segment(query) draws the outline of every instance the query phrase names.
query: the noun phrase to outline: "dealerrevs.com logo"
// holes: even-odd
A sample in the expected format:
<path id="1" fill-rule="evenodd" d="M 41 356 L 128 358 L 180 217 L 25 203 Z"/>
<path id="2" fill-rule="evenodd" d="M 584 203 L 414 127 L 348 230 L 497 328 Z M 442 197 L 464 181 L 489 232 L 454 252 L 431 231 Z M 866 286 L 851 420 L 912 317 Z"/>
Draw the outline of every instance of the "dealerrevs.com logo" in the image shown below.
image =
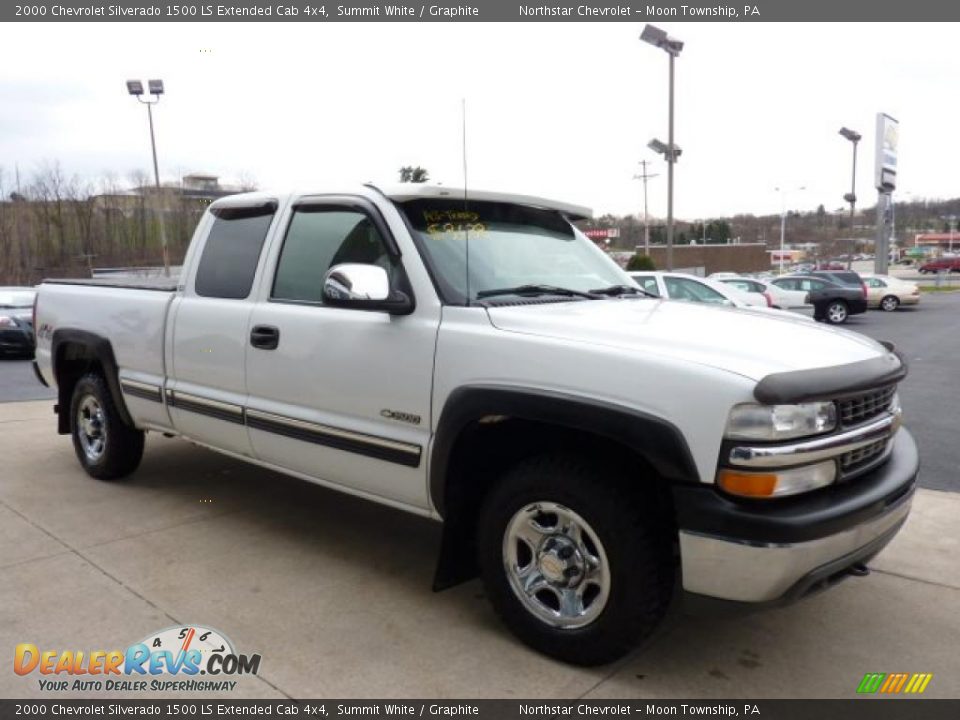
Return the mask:
<path id="1" fill-rule="evenodd" d="M 169 691 L 232 691 L 238 683 L 233 677 L 258 674 L 261 658 L 259 654 L 237 654 L 231 642 L 221 632 L 201 626 L 175 626 L 156 632 L 122 650 L 104 650 L 41 649 L 34 643 L 21 643 L 16 646 L 14 656 L 14 672 L 21 676 L 36 676 L 41 691 L 97 691 L 120 692 Z"/>

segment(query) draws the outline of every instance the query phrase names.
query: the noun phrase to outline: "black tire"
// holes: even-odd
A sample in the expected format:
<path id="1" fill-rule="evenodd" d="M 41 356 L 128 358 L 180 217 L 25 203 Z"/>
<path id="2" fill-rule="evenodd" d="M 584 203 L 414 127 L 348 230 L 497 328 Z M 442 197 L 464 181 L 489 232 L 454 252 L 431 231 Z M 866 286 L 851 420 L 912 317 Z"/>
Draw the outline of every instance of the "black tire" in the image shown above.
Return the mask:
<path id="1" fill-rule="evenodd" d="M 882 298 L 879 305 L 880 309 L 886 312 L 892 312 L 898 309 L 900 302 L 896 296 L 889 295 Z"/>
<path id="2" fill-rule="evenodd" d="M 525 459 L 508 471 L 488 494 L 480 510 L 478 536 L 478 560 L 486 590 L 494 608 L 514 634 L 531 647 L 547 655 L 576 665 L 591 666 L 612 662 L 632 650 L 658 626 L 669 604 L 674 582 L 673 542 L 675 534 L 672 515 L 656 489 L 656 478 L 648 477 L 650 487 L 641 492 L 637 488 L 645 479 L 634 469 L 598 465 L 593 458 L 561 454 L 549 454 Z M 600 541 L 609 579 L 607 595 L 597 614 L 589 623 L 579 627 L 557 627 L 538 617 L 514 591 L 505 559 L 505 535 L 515 515 L 539 502 L 554 503 L 575 512 Z"/>
<path id="3" fill-rule="evenodd" d="M 847 303 L 842 300 L 834 300 L 829 303 L 826 308 L 823 316 L 825 321 L 830 324 L 842 324 L 846 322 L 849 317 L 849 309 Z"/>
<path id="4" fill-rule="evenodd" d="M 144 451 L 144 432 L 125 423 L 119 413 L 104 379 L 101 374 L 91 373 L 82 377 L 74 388 L 70 408 L 70 426 L 75 452 L 83 468 L 90 476 L 102 480 L 112 480 L 122 478 L 130 474 L 139 466 Z M 81 419 L 81 411 L 92 421 L 88 427 Z M 89 410 L 95 405 L 99 410 L 93 419 Z M 94 445 L 100 448 L 100 452 L 92 452 Z"/>

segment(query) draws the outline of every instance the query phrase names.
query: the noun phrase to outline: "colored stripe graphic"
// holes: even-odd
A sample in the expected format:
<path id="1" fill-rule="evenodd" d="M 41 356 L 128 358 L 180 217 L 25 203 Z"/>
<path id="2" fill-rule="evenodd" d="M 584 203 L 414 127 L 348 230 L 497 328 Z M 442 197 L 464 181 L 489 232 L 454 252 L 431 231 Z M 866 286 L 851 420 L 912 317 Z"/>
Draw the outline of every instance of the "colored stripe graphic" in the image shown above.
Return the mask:
<path id="1" fill-rule="evenodd" d="M 856 692 L 862 694 L 872 694 L 876 693 L 887 694 L 919 694 L 924 692 L 932 679 L 933 673 L 866 673 L 857 688 Z"/>
<path id="2" fill-rule="evenodd" d="M 871 694 L 876 692 L 887 675 L 883 673 L 866 673 L 863 679 L 857 689 L 857 693 Z"/>

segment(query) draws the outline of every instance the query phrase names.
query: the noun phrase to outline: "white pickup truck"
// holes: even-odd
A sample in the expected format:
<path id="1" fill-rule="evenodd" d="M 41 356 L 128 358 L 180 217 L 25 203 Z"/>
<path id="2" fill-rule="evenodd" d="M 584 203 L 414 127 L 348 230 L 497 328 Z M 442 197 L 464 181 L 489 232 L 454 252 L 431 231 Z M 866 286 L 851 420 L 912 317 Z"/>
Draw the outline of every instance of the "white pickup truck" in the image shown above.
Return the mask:
<path id="1" fill-rule="evenodd" d="M 918 450 L 902 423 L 896 390 L 907 369 L 891 348 L 859 335 L 799 321 L 649 297 L 572 224 L 590 210 L 539 198 L 408 184 L 389 189 L 367 186 L 312 193 L 239 195 L 215 201 L 198 225 L 179 278 L 170 282 L 46 281 L 34 308 L 39 376 L 58 390 L 58 432 L 72 435 L 77 458 L 90 476 L 108 481 L 136 471 L 147 431 L 176 435 L 234 457 L 440 521 L 444 526 L 435 583 L 438 590 L 481 574 L 490 600 L 510 628 L 529 645 L 568 662 L 597 665 L 623 655 L 651 632 L 674 601 L 754 607 L 792 601 L 855 573 L 890 541 L 907 517 L 918 472 Z"/>

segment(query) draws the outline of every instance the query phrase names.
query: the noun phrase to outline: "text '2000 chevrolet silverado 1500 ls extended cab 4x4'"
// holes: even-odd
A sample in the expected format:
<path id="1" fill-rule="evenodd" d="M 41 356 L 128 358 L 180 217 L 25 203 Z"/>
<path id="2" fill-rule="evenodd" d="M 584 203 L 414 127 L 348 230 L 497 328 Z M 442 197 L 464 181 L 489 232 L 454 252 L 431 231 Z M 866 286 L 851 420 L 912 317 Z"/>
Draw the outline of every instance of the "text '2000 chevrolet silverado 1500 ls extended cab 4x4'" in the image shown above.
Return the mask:
<path id="1" fill-rule="evenodd" d="M 897 388 L 907 369 L 893 349 L 856 334 L 803 322 L 649 297 L 572 224 L 590 215 L 584 208 L 531 197 L 409 184 L 390 190 L 371 186 L 309 194 L 245 194 L 215 201 L 198 225 L 177 281 L 48 281 L 40 287 L 36 310 L 38 372 L 58 393 L 59 432 L 72 435 L 77 458 L 90 476 L 107 480 L 131 474 L 141 460 L 145 430 L 177 435 L 228 455 L 444 522 L 435 583 L 437 590 L 481 574 L 494 607 L 517 636 L 544 653 L 578 664 L 601 664 L 622 655 L 653 631 L 678 588 L 688 600 L 754 607 L 797 599 L 858 569 L 890 541 L 908 515 L 918 470 L 917 446 L 901 424 Z"/>

